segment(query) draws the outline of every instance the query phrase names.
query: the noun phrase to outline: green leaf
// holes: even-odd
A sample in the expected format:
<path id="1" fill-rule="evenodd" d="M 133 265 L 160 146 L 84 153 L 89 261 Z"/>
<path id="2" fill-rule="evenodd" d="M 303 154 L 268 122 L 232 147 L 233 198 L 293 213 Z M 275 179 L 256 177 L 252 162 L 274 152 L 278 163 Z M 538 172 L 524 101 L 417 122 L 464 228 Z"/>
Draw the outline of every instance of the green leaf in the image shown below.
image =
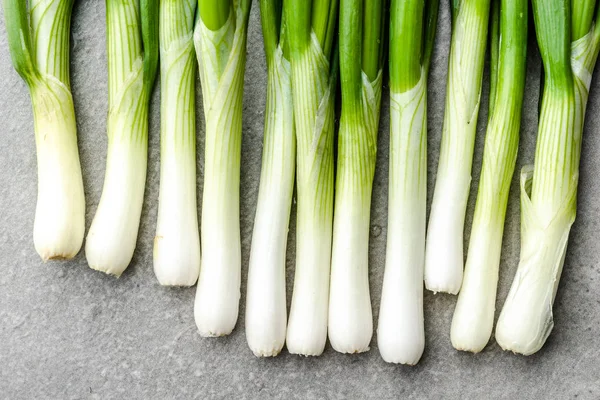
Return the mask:
<path id="1" fill-rule="evenodd" d="M 144 91 L 149 98 L 156 78 L 159 60 L 159 0 L 140 0 L 142 39 L 144 51 L 143 66 Z"/>
<path id="2" fill-rule="evenodd" d="M 8 39 L 9 49 L 13 65 L 15 69 L 28 85 L 31 85 L 38 72 L 33 59 L 32 45 L 30 27 L 29 29 L 27 2 L 22 0 L 3 0 L 3 4 L 6 28 Z"/>

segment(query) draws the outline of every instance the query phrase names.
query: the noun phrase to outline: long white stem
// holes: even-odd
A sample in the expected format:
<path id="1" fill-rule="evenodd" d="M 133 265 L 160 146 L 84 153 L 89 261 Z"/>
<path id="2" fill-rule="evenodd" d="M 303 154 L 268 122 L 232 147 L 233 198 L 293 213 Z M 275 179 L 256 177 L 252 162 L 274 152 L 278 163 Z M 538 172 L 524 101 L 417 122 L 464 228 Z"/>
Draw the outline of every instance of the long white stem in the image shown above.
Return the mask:
<path id="1" fill-rule="evenodd" d="M 478 353 L 485 347 L 492 332 L 504 223 L 510 187 L 516 163 L 526 70 L 527 18 L 527 1 L 503 1 L 495 4 L 492 40 L 495 46 L 492 51 L 492 64 L 496 62 L 497 72 L 493 77 L 495 85 L 490 100 L 490 112 L 486 133 L 484 155 L 463 283 L 457 302 L 452 322 L 451 339 L 453 345 L 456 349 Z"/>
<path id="2" fill-rule="evenodd" d="M 294 102 L 294 114 L 297 138 L 297 215 L 296 268 L 292 301 L 288 325 L 286 342 L 289 353 L 305 355 L 319 355 L 323 352 L 327 336 L 328 308 L 332 234 L 334 176 L 333 153 L 334 123 L 334 100 L 333 85 L 330 79 L 330 65 L 320 47 L 318 40 L 313 32 L 311 36 L 311 42 L 303 53 L 292 64 L 292 79 Z"/>
<path id="3" fill-rule="evenodd" d="M 477 1 L 461 1 L 457 17 L 453 24 L 453 31 L 449 62 L 446 106 L 439 162 L 427 234 L 425 265 L 425 285 L 430 291 L 457 294 L 461 286 L 463 274 L 463 234 L 466 209 L 470 186 L 473 153 L 481 89 L 489 14 L 489 0 Z"/>
<path id="4" fill-rule="evenodd" d="M 38 192 L 34 228 L 34 243 L 36 250 L 43 260 L 69 258 L 74 257 L 80 250 L 83 240 L 85 225 L 85 202 L 82 176 L 77 144 L 77 130 L 72 96 L 69 86 L 69 46 L 72 0 L 59 0 L 51 2 L 32 0 L 29 4 L 33 51 L 35 52 L 35 67 L 37 74 L 29 84 L 33 108 L 38 170 Z M 24 42 L 25 38 L 21 37 L 21 45 L 26 46 Z M 21 29 L 30 29 L 26 26 Z"/>
<path id="5" fill-rule="evenodd" d="M 361 99 L 358 109 L 348 109 L 343 106 L 339 135 L 338 169 L 336 179 L 336 189 L 329 308 L 328 336 L 333 348 L 341 353 L 355 353 L 367 351 L 372 337 L 373 326 L 369 284 L 368 252 L 369 248 L 370 214 L 372 185 L 375 168 L 382 75 L 381 71 L 372 83 L 363 72 Z"/>
<path id="6" fill-rule="evenodd" d="M 154 241 L 154 270 L 160 285 L 181 286 L 192 286 L 197 280 L 200 268 L 200 242 L 196 195 L 195 81 L 197 65 L 193 43 L 193 30 L 196 0 L 179 0 L 177 1 L 160 1 L 160 46 L 161 68 L 161 159 L 159 204 L 156 235 Z"/>
<path id="7" fill-rule="evenodd" d="M 291 88 L 290 63 L 284 58 L 280 46 L 274 52 L 272 64 L 268 66 L 267 100 L 264 133 L 264 141 L 260 184 L 249 264 L 245 320 L 247 341 L 250 348 L 256 356 L 276 356 L 281 350 L 285 341 L 287 320 L 286 287 L 286 259 L 287 239 L 294 182 L 295 158 L 295 136 Z"/>
<path id="8" fill-rule="evenodd" d="M 135 249 L 143 201 L 146 174 L 147 154 L 147 141 L 132 141 L 125 139 L 116 142 L 109 141 L 104 185 L 100 202 L 86 240 L 86 256 L 89 266 L 93 269 L 119 277 L 130 263 Z"/>
<path id="9" fill-rule="evenodd" d="M 495 220 L 479 222 L 474 218 L 464 278 L 461 291 L 458 298 L 451 326 L 451 338 L 453 346 L 457 349 L 476 353 L 481 351 L 488 343 L 493 327 L 495 305 L 503 230 L 503 225 Z M 498 207 L 502 206 L 491 202 Z"/>
<path id="10" fill-rule="evenodd" d="M 145 186 L 147 160 L 148 110 L 148 94 L 144 84 L 143 49 L 141 34 L 140 7 L 137 2 L 123 3 L 111 0 L 107 2 L 107 33 L 109 89 L 109 109 L 107 125 L 108 146 L 105 179 L 101 198 L 86 241 L 86 258 L 91 268 L 119 277 L 131 262 L 136 245 Z"/>
<path id="11" fill-rule="evenodd" d="M 32 86 L 31 93 L 34 115 L 34 123 L 37 152 L 38 174 L 38 193 L 34 226 L 34 242 L 36 250 L 44 261 L 57 258 L 73 258 L 79 251 L 83 241 L 85 225 L 85 202 L 81 170 L 78 151 L 76 125 L 72 97 L 68 88 L 54 77 L 48 75 Z"/>
<path id="12" fill-rule="evenodd" d="M 377 333 L 379 351 L 383 359 L 388 362 L 415 365 L 421 357 L 425 346 L 423 307 L 423 270 L 425 250 L 425 217 L 427 165 L 426 138 L 427 112 L 426 73 L 422 72 L 421 78 L 413 88 L 405 92 L 390 92 L 390 111 L 391 122 L 390 137 L 390 161 L 388 219 L 388 228 L 385 269 Z"/>
<path id="13" fill-rule="evenodd" d="M 195 30 L 195 45 L 200 69 L 206 125 L 204 180 L 201 229 L 202 263 L 198 281 L 194 312 L 196 324 L 202 336 L 220 336 L 230 334 L 237 322 L 240 294 L 241 272 L 241 251 L 239 217 L 239 195 L 243 82 L 246 56 L 246 36 L 249 5 L 245 9 L 238 4 L 238 9 L 231 13 L 225 25 L 216 31 L 210 31 L 199 18 Z"/>

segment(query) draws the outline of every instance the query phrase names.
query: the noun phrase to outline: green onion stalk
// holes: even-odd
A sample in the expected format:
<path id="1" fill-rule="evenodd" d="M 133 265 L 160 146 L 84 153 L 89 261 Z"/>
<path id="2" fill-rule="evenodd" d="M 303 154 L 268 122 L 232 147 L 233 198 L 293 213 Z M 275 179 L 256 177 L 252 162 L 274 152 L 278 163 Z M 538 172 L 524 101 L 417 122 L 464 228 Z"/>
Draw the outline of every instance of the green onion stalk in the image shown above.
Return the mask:
<path id="1" fill-rule="evenodd" d="M 500 315 L 496 329 L 496 340 L 503 349 L 526 355 L 534 354 L 543 346 L 554 325 L 552 309 L 564 263 L 569 233 L 576 216 L 576 204 L 582 136 L 586 106 L 593 72 L 600 47 L 600 27 L 598 21 L 600 10 L 596 11 L 596 1 L 544 0 L 534 0 L 532 4 L 538 44 L 541 52 L 544 69 L 544 85 L 542 94 L 535 159 L 535 165 L 524 167 L 521 176 L 521 253 L 519 265 L 512 285 Z"/>
<path id="2" fill-rule="evenodd" d="M 479 108 L 489 21 L 490 0 L 454 0 L 452 15 L 452 35 L 449 59 L 445 112 L 439 162 L 427 233 L 427 240 L 425 260 L 425 284 L 427 289 L 436 292 L 458 293 L 462 284 L 463 272 L 463 233 L 467 202 L 469 194 L 474 145 Z"/>
<path id="3" fill-rule="evenodd" d="M 202 259 L 195 303 L 195 320 L 201 336 L 220 336 L 229 334 L 234 328 L 238 316 L 241 276 L 241 250 L 239 216 L 239 194 L 242 129 L 242 104 L 248 20 L 251 0 L 200 0 L 194 38 L 202 88 L 205 123 L 205 159 L 201 230 Z"/>
<path id="4" fill-rule="evenodd" d="M 107 126 L 108 146 L 105 177 L 101 199 L 86 240 L 86 256 L 90 268 L 120 277 L 132 259 L 136 244 L 145 188 L 148 141 L 148 114 L 149 102 L 158 67 L 159 42 L 158 27 L 159 0 L 144 0 L 136 1 L 106 0 L 107 23 L 108 97 L 109 106 Z"/>
<path id="5" fill-rule="evenodd" d="M 34 226 L 34 243 L 36 250 L 43 260 L 72 258 L 78 253 L 82 245 L 85 227 L 85 201 L 81 169 L 77 144 L 77 130 L 69 77 L 70 25 L 73 0 L 56 0 L 51 2 L 38 0 L 3 0 L 4 13 L 10 53 L 14 67 L 28 86 L 32 102 L 38 166 L 38 193 Z"/>
<path id="6" fill-rule="evenodd" d="M 154 269 L 156 277 L 162 285 L 177 286 L 190 286 L 196 283 L 200 268 L 200 242 L 198 222 L 196 180 L 195 86 L 197 66 L 194 47 L 193 37 L 197 0 L 160 0 L 159 27 L 161 94 L 161 152 L 159 201 L 156 233 L 154 241 Z"/>
<path id="7" fill-rule="evenodd" d="M 367 351 L 372 337 L 373 327 L 369 285 L 368 257 L 371 195 L 376 159 L 384 54 L 383 37 L 387 11 L 383 0 L 340 0 L 339 33 L 340 74 L 342 101 L 339 133 L 334 215 L 328 331 L 329 340 L 335 350 L 344 353 L 355 353 Z"/>
<path id="8" fill-rule="evenodd" d="M 285 342 L 287 321 L 286 284 L 286 254 L 288 230 L 295 176 L 295 148 L 296 144 L 291 83 L 291 71 L 287 46 L 285 22 L 282 13 L 282 0 L 261 0 L 261 16 L 267 67 L 267 93 L 261 174 L 259 191 L 249 263 L 245 322 L 247 343 L 256 356 L 275 356 L 280 352 Z"/>
<path id="9" fill-rule="evenodd" d="M 337 82 L 338 58 L 333 39 L 337 32 L 338 0 L 325 1 L 301 0 L 286 0 L 284 6 L 290 57 L 292 90 L 297 147 L 296 183 L 297 187 L 296 264 L 294 286 L 286 339 L 288 351 L 293 354 L 310 355 L 319 355 L 323 352 L 327 336 L 329 287 L 332 234 L 334 177 L 334 164 L 333 151 L 334 135 L 335 89 Z"/>
<path id="10" fill-rule="evenodd" d="M 390 115 L 391 119 L 390 138 L 388 227 L 385 269 L 377 332 L 378 346 L 382 358 L 387 362 L 415 365 L 423 353 L 425 343 L 423 306 L 423 275 L 425 248 L 427 171 L 427 81 L 437 22 L 439 0 L 429 0 L 425 2 L 418 0 L 392 0 L 390 11 Z"/>
<path id="11" fill-rule="evenodd" d="M 492 18 L 490 31 L 491 45 L 491 85 L 488 123 L 485 141 L 482 169 L 462 286 L 454 313 L 451 331 L 452 344 L 456 349 L 478 353 L 485 347 L 492 333 L 504 223 L 509 192 L 516 162 L 526 71 L 527 37 L 527 0 L 495 0 L 492 4 Z"/>

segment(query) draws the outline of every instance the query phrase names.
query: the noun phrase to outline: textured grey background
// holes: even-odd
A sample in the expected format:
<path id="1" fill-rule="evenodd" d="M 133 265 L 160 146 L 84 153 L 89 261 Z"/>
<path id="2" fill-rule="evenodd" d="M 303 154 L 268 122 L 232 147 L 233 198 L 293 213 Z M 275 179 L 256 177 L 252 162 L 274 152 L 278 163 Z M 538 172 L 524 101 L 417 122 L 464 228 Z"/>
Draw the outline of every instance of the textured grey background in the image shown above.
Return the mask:
<path id="1" fill-rule="evenodd" d="M 527 358 L 502 352 L 493 340 L 480 355 L 461 354 L 453 349 L 448 336 L 455 297 L 426 293 L 426 351 L 417 367 L 387 365 L 380 359 L 374 339 L 370 352 L 359 355 L 339 355 L 328 346 L 322 357 L 306 359 L 284 353 L 274 359 L 256 359 L 247 347 L 244 335 L 245 282 L 243 286 L 239 321 L 232 336 L 208 340 L 197 335 L 192 313 L 195 289 L 167 289 L 159 286 L 152 271 L 152 244 L 156 220 L 159 177 L 159 90 L 155 91 L 152 103 L 147 187 L 138 245 L 132 264 L 119 280 L 88 269 L 82 252 L 71 262 L 42 264 L 32 245 L 32 230 L 36 196 L 36 164 L 31 106 L 26 87 L 10 65 L 3 19 L 0 23 L 0 194 L 0 398 L 111 398 L 120 399 L 165 398 L 381 398 L 415 398 L 600 399 L 600 251 L 598 239 L 600 228 L 600 179 L 600 141 L 596 133 L 600 127 L 600 77 L 594 81 L 587 117 L 581 167 L 578 218 L 572 231 L 563 277 L 555 306 L 555 328 L 545 347 L 537 354 Z M 104 1 L 78 0 L 73 13 L 72 81 L 87 202 L 87 228 L 99 203 L 105 165 L 107 97 Z M 241 190 L 241 214 L 243 277 L 245 281 L 260 169 L 266 74 L 257 1 L 250 17 L 244 108 Z M 375 321 L 378 313 L 386 238 L 388 138 L 388 99 L 383 102 L 378 164 L 374 186 L 370 250 L 372 299 Z M 446 64 L 450 33 L 448 2 L 443 1 L 429 89 L 429 200 L 437 166 L 445 89 Z M 534 43 L 530 48 L 523 128 L 517 168 L 533 161 L 540 65 Z M 500 277 L 498 309 L 506 295 L 517 265 L 519 250 L 519 227 L 518 184 L 515 176 L 509 204 Z M 477 138 L 472 193 L 466 222 L 470 226 L 481 161 L 487 104 L 487 82 L 485 83 Z M 198 188 L 202 188 L 203 122 L 199 112 Z M 288 258 L 289 288 L 292 284 L 295 233 L 292 221 Z"/>

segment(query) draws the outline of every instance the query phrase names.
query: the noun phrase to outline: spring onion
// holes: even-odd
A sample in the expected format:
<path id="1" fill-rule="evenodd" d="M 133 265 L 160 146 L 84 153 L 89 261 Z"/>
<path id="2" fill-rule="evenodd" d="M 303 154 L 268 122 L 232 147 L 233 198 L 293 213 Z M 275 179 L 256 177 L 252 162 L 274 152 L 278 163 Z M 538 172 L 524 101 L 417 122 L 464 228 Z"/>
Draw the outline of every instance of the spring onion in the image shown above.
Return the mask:
<path id="1" fill-rule="evenodd" d="M 154 271 L 161 285 L 190 286 L 196 282 L 200 268 L 200 242 L 198 224 L 196 193 L 195 83 L 197 66 L 193 41 L 193 33 L 197 0 L 161 0 L 160 4 L 159 29 L 160 44 L 161 108 L 161 151 L 159 204 L 156 234 L 154 241 Z"/>
<path id="2" fill-rule="evenodd" d="M 10 52 L 14 68 L 24 80 L 29 89 L 32 103 L 37 153 L 38 175 L 38 193 L 34 227 L 34 243 L 36 250 L 43 260 L 71 258 L 78 253 L 82 245 L 85 226 L 85 204 L 83 184 L 77 142 L 77 132 L 72 95 L 70 90 L 69 59 L 70 22 L 73 0 L 59 0 L 51 2 L 36 0 L 29 1 L 29 10 L 25 0 L 3 0 L 3 5 Z"/>
<path id="3" fill-rule="evenodd" d="M 233 330 L 238 316 L 241 276 L 241 251 L 239 217 L 239 193 L 242 128 L 242 100 L 246 54 L 247 26 L 251 0 L 201 0 L 194 35 L 195 46 L 200 70 L 206 131 L 205 146 L 205 158 L 201 232 L 202 259 L 195 303 L 195 320 L 201 336 L 220 336 L 228 334 Z"/>
<path id="4" fill-rule="evenodd" d="M 331 345 L 337 351 L 344 353 L 356 353 L 368 350 L 373 330 L 372 313 L 369 289 L 368 257 L 371 196 L 375 169 L 384 55 L 383 48 L 383 36 L 387 11 L 382 0 L 340 0 L 339 32 L 340 72 L 342 103 L 339 133 L 331 273 L 328 334 Z"/>
<path id="5" fill-rule="evenodd" d="M 463 272 L 463 232 L 466 209 L 470 186 L 472 162 L 486 48 L 489 16 L 490 0 L 453 0 L 452 22 L 453 28 L 449 60 L 445 112 L 441 146 L 435 187 L 427 233 L 425 264 L 425 285 L 430 291 L 457 294 L 461 287 Z"/>
<path id="6" fill-rule="evenodd" d="M 158 67 L 158 0 L 123 1 L 119 0 L 106 0 L 107 24 L 107 42 L 109 105 L 107 126 L 108 146 L 105 179 L 101 198 L 86 240 L 86 257 L 91 268 L 119 277 L 130 263 L 136 244 L 145 187 L 148 143 L 148 110 L 150 97 Z"/>
<path id="7" fill-rule="evenodd" d="M 477 353 L 483 349 L 489 340 L 492 332 L 504 222 L 509 192 L 516 161 L 519 139 L 519 133 L 525 83 L 527 34 L 527 0 L 503 0 L 492 3 L 491 42 L 491 90 L 488 122 L 481 175 L 463 282 L 452 321 L 451 338 L 453 346 L 458 349 Z"/>
<path id="8" fill-rule="evenodd" d="M 534 0 L 532 4 L 537 37 L 544 68 L 544 84 L 541 102 L 535 160 L 535 166 L 524 167 L 521 176 L 521 257 L 513 283 L 500 315 L 496 330 L 496 340 L 503 349 L 526 355 L 533 354 L 543 346 L 554 325 L 552 308 L 563 267 L 569 233 L 575 218 L 581 144 L 585 112 L 592 75 L 600 47 L 600 9 L 596 10 L 596 1 L 544 0 Z"/>
<path id="9" fill-rule="evenodd" d="M 338 0 L 286 0 L 284 6 L 290 57 L 293 104 L 297 143 L 297 208 L 296 267 L 292 300 L 286 338 L 288 351 L 293 354 L 310 355 L 319 355 L 323 352 L 327 336 L 329 285 L 332 233 L 334 177 L 333 143 L 334 139 L 334 105 L 337 76 L 337 52 L 334 48 L 333 38 L 336 32 Z"/>
<path id="10" fill-rule="evenodd" d="M 423 307 L 423 271 L 425 252 L 427 153 L 427 80 L 437 21 L 439 0 L 412 0 L 408 1 L 392 0 L 390 14 L 390 115 L 391 119 L 390 140 L 388 226 L 386 261 L 377 333 L 379 351 L 383 359 L 388 362 L 414 365 L 419 361 L 425 346 Z"/>
<path id="11" fill-rule="evenodd" d="M 295 136 L 291 87 L 291 74 L 289 61 L 286 56 L 288 52 L 285 37 L 285 23 L 282 19 L 282 0 L 261 0 L 261 15 L 267 66 L 267 98 L 264 133 L 262 163 L 258 201 L 254 226 L 249 264 L 245 322 L 248 345 L 256 356 L 275 356 L 280 352 L 285 342 L 287 321 L 286 286 L 286 258 L 287 238 L 295 174 Z"/>

